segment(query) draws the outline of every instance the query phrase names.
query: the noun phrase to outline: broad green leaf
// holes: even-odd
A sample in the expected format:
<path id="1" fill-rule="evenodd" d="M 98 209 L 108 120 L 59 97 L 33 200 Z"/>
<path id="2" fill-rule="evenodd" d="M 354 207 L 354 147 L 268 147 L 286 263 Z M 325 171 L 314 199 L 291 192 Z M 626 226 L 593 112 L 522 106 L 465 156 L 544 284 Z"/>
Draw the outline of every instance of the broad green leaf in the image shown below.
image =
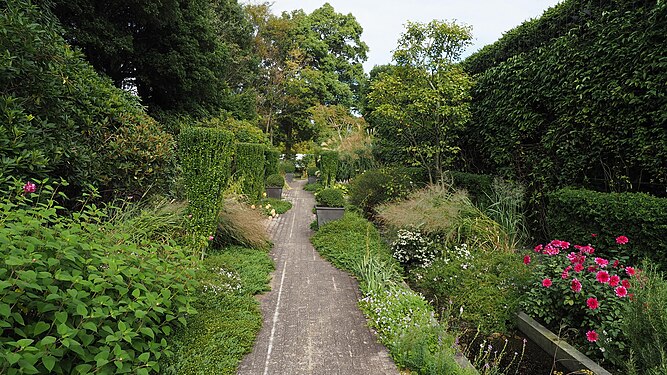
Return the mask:
<path id="1" fill-rule="evenodd" d="M 39 342 L 44 346 L 49 345 L 54 343 L 58 340 L 55 337 L 51 336 L 46 336 Z"/>
<path id="2" fill-rule="evenodd" d="M 52 356 L 47 355 L 42 357 L 42 362 L 47 370 L 50 371 L 52 370 L 55 365 L 56 362 L 56 358 Z"/>
<path id="3" fill-rule="evenodd" d="M 34 329 L 34 335 L 36 336 L 46 331 L 50 328 L 50 325 L 42 321 L 40 321 L 36 323 Z"/>

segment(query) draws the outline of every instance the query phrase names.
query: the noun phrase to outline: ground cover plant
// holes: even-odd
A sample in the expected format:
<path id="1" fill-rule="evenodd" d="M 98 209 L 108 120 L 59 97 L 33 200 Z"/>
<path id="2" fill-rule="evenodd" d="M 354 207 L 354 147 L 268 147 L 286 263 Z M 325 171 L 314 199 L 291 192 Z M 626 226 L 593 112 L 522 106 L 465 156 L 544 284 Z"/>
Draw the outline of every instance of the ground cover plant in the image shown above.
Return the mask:
<path id="1" fill-rule="evenodd" d="M 343 218 L 322 226 L 311 240 L 320 254 L 336 266 L 355 275 L 365 296 L 360 302 L 360 307 L 369 319 L 372 327 L 376 329 L 382 343 L 387 346 L 395 362 L 400 366 L 422 374 L 466 374 L 471 373 L 469 369 L 464 369 L 455 361 L 454 335 L 448 332 L 446 324 L 437 321 L 433 309 L 423 297 L 407 288 L 402 282 L 402 272 L 397 261 L 392 258 L 390 249 L 382 240 L 377 230 L 372 224 L 355 213 L 346 213 Z"/>

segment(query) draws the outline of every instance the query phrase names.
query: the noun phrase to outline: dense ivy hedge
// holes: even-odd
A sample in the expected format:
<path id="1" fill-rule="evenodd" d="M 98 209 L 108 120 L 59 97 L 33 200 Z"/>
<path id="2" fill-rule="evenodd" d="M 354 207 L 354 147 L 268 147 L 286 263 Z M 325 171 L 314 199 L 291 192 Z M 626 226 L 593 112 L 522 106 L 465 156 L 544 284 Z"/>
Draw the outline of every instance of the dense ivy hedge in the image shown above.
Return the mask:
<path id="1" fill-rule="evenodd" d="M 233 151 L 233 134 L 221 129 L 197 127 L 184 127 L 179 136 L 179 145 L 185 185 L 187 189 L 187 195 L 189 202 L 189 210 L 192 215 L 192 224 L 193 234 L 199 239 L 214 235 L 217 222 L 216 218 L 223 205 L 223 193 L 229 180 L 231 172 L 231 163 Z"/>
<path id="2" fill-rule="evenodd" d="M 562 189 L 548 194 L 548 224 L 552 237 L 582 244 L 596 242 L 603 249 L 613 249 L 618 247 L 615 241 L 616 237 L 623 235 L 629 238 L 629 242 L 623 251 L 632 264 L 639 264 L 638 260 L 645 257 L 654 261 L 663 269 L 667 271 L 667 198 L 658 198 L 642 193 L 604 193 L 589 191 L 582 189 Z M 604 254 L 615 256 L 623 254 Z M 594 239 L 591 234 L 597 235 Z"/>
<path id="3" fill-rule="evenodd" d="M 0 56 L 0 171 L 0 186 L 11 176 L 20 179 L 49 177 L 53 179 L 64 178 L 69 182 L 68 195 L 75 201 L 89 184 L 96 186 L 106 199 L 116 195 L 141 194 L 168 184 L 171 179 L 175 158 L 173 138 L 161 129 L 160 124 L 147 115 L 137 99 L 130 94 L 114 87 L 111 81 L 98 75 L 81 53 L 69 47 L 60 34 L 60 26 L 50 13 L 24 0 L 7 0 L 0 8 L 0 51 L 4 51 Z"/>
<path id="4" fill-rule="evenodd" d="M 325 150 L 320 153 L 319 167 L 320 171 L 320 180 L 322 184 L 326 187 L 328 187 L 335 183 L 339 167 L 339 156 L 338 152 Z"/>
<path id="5" fill-rule="evenodd" d="M 263 144 L 249 143 L 236 143 L 236 151 L 234 164 L 235 172 L 235 178 L 242 183 L 243 192 L 250 201 L 256 201 L 260 199 L 264 190 L 265 147 Z"/>
<path id="6" fill-rule="evenodd" d="M 265 176 L 267 176 L 280 173 L 279 168 L 280 151 L 274 148 L 267 147 L 264 154 L 265 156 Z"/>
<path id="7" fill-rule="evenodd" d="M 553 189 L 565 186 L 578 186 L 609 191 L 643 191 L 664 194 L 667 181 L 667 94 L 663 88 L 667 78 L 667 62 L 663 59 L 667 52 L 667 4 L 654 2 L 650 4 L 634 3 L 637 7 L 628 10 L 624 8 L 614 9 L 556 39 L 550 44 L 515 56 L 479 74 L 473 96 L 473 119 L 464 133 L 463 158 L 468 168 L 491 174 L 509 175 L 537 185 L 532 190 Z"/>

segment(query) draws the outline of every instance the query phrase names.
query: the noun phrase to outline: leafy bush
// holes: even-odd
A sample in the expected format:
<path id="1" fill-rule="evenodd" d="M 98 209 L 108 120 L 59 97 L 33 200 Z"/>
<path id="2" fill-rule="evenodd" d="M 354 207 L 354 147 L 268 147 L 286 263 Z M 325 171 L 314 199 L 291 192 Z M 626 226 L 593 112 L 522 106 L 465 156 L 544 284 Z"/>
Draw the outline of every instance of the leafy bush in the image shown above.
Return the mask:
<path id="1" fill-rule="evenodd" d="M 316 182 L 314 183 L 307 184 L 304 186 L 304 190 L 310 192 L 316 193 L 324 189 L 324 187 L 320 182 Z"/>
<path id="2" fill-rule="evenodd" d="M 258 204 L 261 209 L 263 207 L 264 214 L 268 216 L 272 216 L 270 211 L 273 211 L 276 215 L 283 214 L 292 208 L 292 204 L 288 201 L 280 199 L 272 198 L 263 198 Z"/>
<path id="3" fill-rule="evenodd" d="M 317 193 L 315 197 L 318 206 L 329 207 L 345 207 L 345 199 L 342 192 L 340 190 L 332 188 L 325 188 Z"/>
<path id="4" fill-rule="evenodd" d="M 404 266 L 419 266 L 425 268 L 429 267 L 439 253 L 439 249 L 435 245 L 432 240 L 422 234 L 418 231 L 413 231 L 400 229 L 397 234 L 397 238 L 392 242 L 391 247 L 393 256 Z"/>
<path id="5" fill-rule="evenodd" d="M 188 318 L 187 327 L 177 331 L 174 341 L 175 353 L 171 360 L 165 362 L 163 374 L 235 374 L 238 366 L 244 355 L 251 351 L 257 334 L 263 322 L 259 305 L 253 295 L 268 290 L 269 275 L 274 266 L 266 251 L 232 247 L 205 259 L 196 276 L 202 286 L 196 294 L 195 305 L 199 313 Z"/>
<path id="6" fill-rule="evenodd" d="M 307 175 L 310 176 L 316 176 L 319 171 L 319 169 L 317 167 L 313 166 L 307 168 Z"/>
<path id="7" fill-rule="evenodd" d="M 629 256 L 630 263 L 637 263 L 644 257 L 653 260 L 662 270 L 667 270 L 667 198 L 658 198 L 640 193 L 602 193 L 578 189 L 562 189 L 548 195 L 547 221 L 551 234 L 557 238 L 569 238 L 578 243 L 589 243 L 591 234 L 595 234 L 600 245 L 598 252 L 604 256 L 617 259 L 621 256 Z M 623 250 L 623 254 L 616 253 L 615 238 L 617 233 L 623 233 L 632 240 L 632 248 Z"/>
<path id="8" fill-rule="evenodd" d="M 4 30 L 0 42 L 0 50 L 5 51 L 0 60 L 0 155 L 0 185 L 6 184 L 10 176 L 20 179 L 50 177 L 54 179 L 63 178 L 69 182 L 68 192 L 72 200 L 76 200 L 93 184 L 107 200 L 116 196 L 141 195 L 150 189 L 155 192 L 165 189 L 172 179 L 174 170 L 174 140 L 156 121 L 147 115 L 138 100 L 130 94 L 114 87 L 111 81 L 98 75 L 80 52 L 71 49 L 60 34 L 60 27 L 48 10 L 39 8 L 27 0 L 8 0 L 0 13 L 0 29 Z"/>
<path id="9" fill-rule="evenodd" d="M 453 183 L 456 188 L 465 190 L 472 201 L 481 208 L 484 208 L 491 204 L 489 197 L 493 195 L 493 191 L 492 186 L 493 180 L 492 176 L 452 171 L 451 174 Z"/>
<path id="10" fill-rule="evenodd" d="M 212 242 L 213 247 L 217 249 L 221 249 L 231 245 L 238 245 L 258 249 L 268 249 L 270 245 L 269 237 L 263 224 L 264 216 L 260 213 L 233 199 L 227 199 L 223 207 L 217 217 L 217 226 L 214 238 Z"/>
<path id="11" fill-rule="evenodd" d="M 648 262 L 644 262 L 641 267 L 642 271 L 636 282 L 633 292 L 633 298 L 627 306 L 624 312 L 624 320 L 623 331 L 627 339 L 633 361 L 629 361 L 628 373 L 632 375 L 637 374 L 664 374 L 667 369 L 667 323 L 667 281 L 664 274 Z"/>
<path id="12" fill-rule="evenodd" d="M 273 175 L 269 175 L 266 179 L 266 186 L 269 187 L 277 187 L 281 188 L 285 185 L 285 181 L 284 177 L 280 174 L 271 174 Z"/>
<path id="13" fill-rule="evenodd" d="M 226 131 L 212 128 L 186 127 L 181 130 L 179 137 L 179 147 L 190 212 L 192 216 L 191 225 L 193 240 L 195 247 L 204 251 L 205 245 L 204 239 L 214 234 L 216 226 L 216 218 L 221 209 L 224 202 L 223 194 L 230 176 L 233 135 Z"/>
<path id="14" fill-rule="evenodd" d="M 28 373 L 46 373 L 65 374 L 94 372 L 103 374 L 126 373 L 144 374 L 161 372 L 158 361 L 172 353 L 166 338 L 174 329 L 185 324 L 185 316 L 194 314 L 189 295 L 194 286 L 187 256 L 181 248 L 149 241 L 133 242 L 129 234 L 116 232 L 98 224 L 106 215 L 95 206 L 86 206 L 71 218 L 56 214 L 63 208 L 54 205 L 55 190 L 47 185 L 32 193 L 17 193 L 18 187 L 0 201 L 0 210 L 4 225 L 0 227 L 1 248 L 0 287 L 3 291 L 0 301 L 0 322 L 3 332 L 0 339 L 0 372 L 9 374 Z"/>
<path id="15" fill-rule="evenodd" d="M 339 165 L 338 154 L 336 151 L 322 151 L 320 155 L 319 168 L 321 173 L 320 176 L 322 183 L 325 187 L 331 187 L 336 181 L 336 176 L 338 169 Z"/>
<path id="16" fill-rule="evenodd" d="M 236 119 L 228 115 L 224 115 L 221 117 L 217 117 L 209 118 L 201 121 L 196 125 L 203 127 L 221 129 L 231 132 L 234 136 L 235 143 L 252 143 L 267 144 L 269 143 L 267 135 L 259 128 L 248 121 Z"/>
<path id="17" fill-rule="evenodd" d="M 554 331 L 559 332 L 559 327 L 565 327 L 564 335 L 572 342 L 582 348 L 582 352 L 593 358 L 600 358 L 619 367 L 623 366 L 627 357 L 627 343 L 622 333 L 624 313 L 631 294 L 636 286 L 636 269 L 617 259 L 607 259 L 597 256 L 596 249 L 589 245 L 571 245 L 566 241 L 554 240 L 545 245 L 539 245 L 535 248 L 537 261 L 535 263 L 533 281 L 522 307 L 526 313 L 541 320 Z M 625 248 L 628 238 L 619 235 L 616 246 Z M 531 257 L 527 254 L 524 259 L 525 264 L 531 263 Z"/>
<path id="18" fill-rule="evenodd" d="M 254 202 L 260 199 L 264 190 L 264 167 L 265 161 L 264 156 L 265 146 L 261 144 L 243 143 L 237 143 L 234 164 L 234 177 L 242 183 L 244 193 L 250 202 Z"/>
<path id="19" fill-rule="evenodd" d="M 392 181 L 391 176 L 386 173 L 382 170 L 369 170 L 357 176 L 350 181 L 349 190 L 350 188 L 350 203 L 355 206 L 360 208 L 366 217 L 372 218 L 375 214 L 374 210 L 377 205 L 388 201 L 395 198 L 387 188 Z"/>
<path id="20" fill-rule="evenodd" d="M 294 173 L 296 168 L 294 162 L 291 160 L 282 160 L 279 164 L 279 170 L 283 173 Z"/>
<path id="21" fill-rule="evenodd" d="M 269 147 L 265 151 L 265 175 L 268 176 L 280 173 L 279 167 L 279 163 L 280 153 L 277 149 Z"/>

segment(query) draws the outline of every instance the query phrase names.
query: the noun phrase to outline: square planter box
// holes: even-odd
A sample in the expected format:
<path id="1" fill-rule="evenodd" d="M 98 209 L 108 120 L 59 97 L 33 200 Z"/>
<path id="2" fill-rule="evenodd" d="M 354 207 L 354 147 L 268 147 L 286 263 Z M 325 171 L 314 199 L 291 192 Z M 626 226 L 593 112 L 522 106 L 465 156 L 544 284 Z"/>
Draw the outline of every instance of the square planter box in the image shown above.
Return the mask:
<path id="1" fill-rule="evenodd" d="M 308 184 L 312 184 L 316 182 L 317 181 L 317 177 L 315 176 L 308 176 Z"/>
<path id="2" fill-rule="evenodd" d="M 288 182 L 292 182 L 294 177 L 294 173 L 286 173 L 285 176 L 286 181 Z"/>
<path id="3" fill-rule="evenodd" d="M 281 199 L 282 195 L 282 187 L 266 187 L 266 189 L 267 197 L 272 198 Z"/>
<path id="4" fill-rule="evenodd" d="M 315 206 L 316 210 L 317 220 L 318 226 L 321 226 L 328 222 L 336 220 L 342 218 L 345 212 L 345 207 L 327 207 Z"/>

